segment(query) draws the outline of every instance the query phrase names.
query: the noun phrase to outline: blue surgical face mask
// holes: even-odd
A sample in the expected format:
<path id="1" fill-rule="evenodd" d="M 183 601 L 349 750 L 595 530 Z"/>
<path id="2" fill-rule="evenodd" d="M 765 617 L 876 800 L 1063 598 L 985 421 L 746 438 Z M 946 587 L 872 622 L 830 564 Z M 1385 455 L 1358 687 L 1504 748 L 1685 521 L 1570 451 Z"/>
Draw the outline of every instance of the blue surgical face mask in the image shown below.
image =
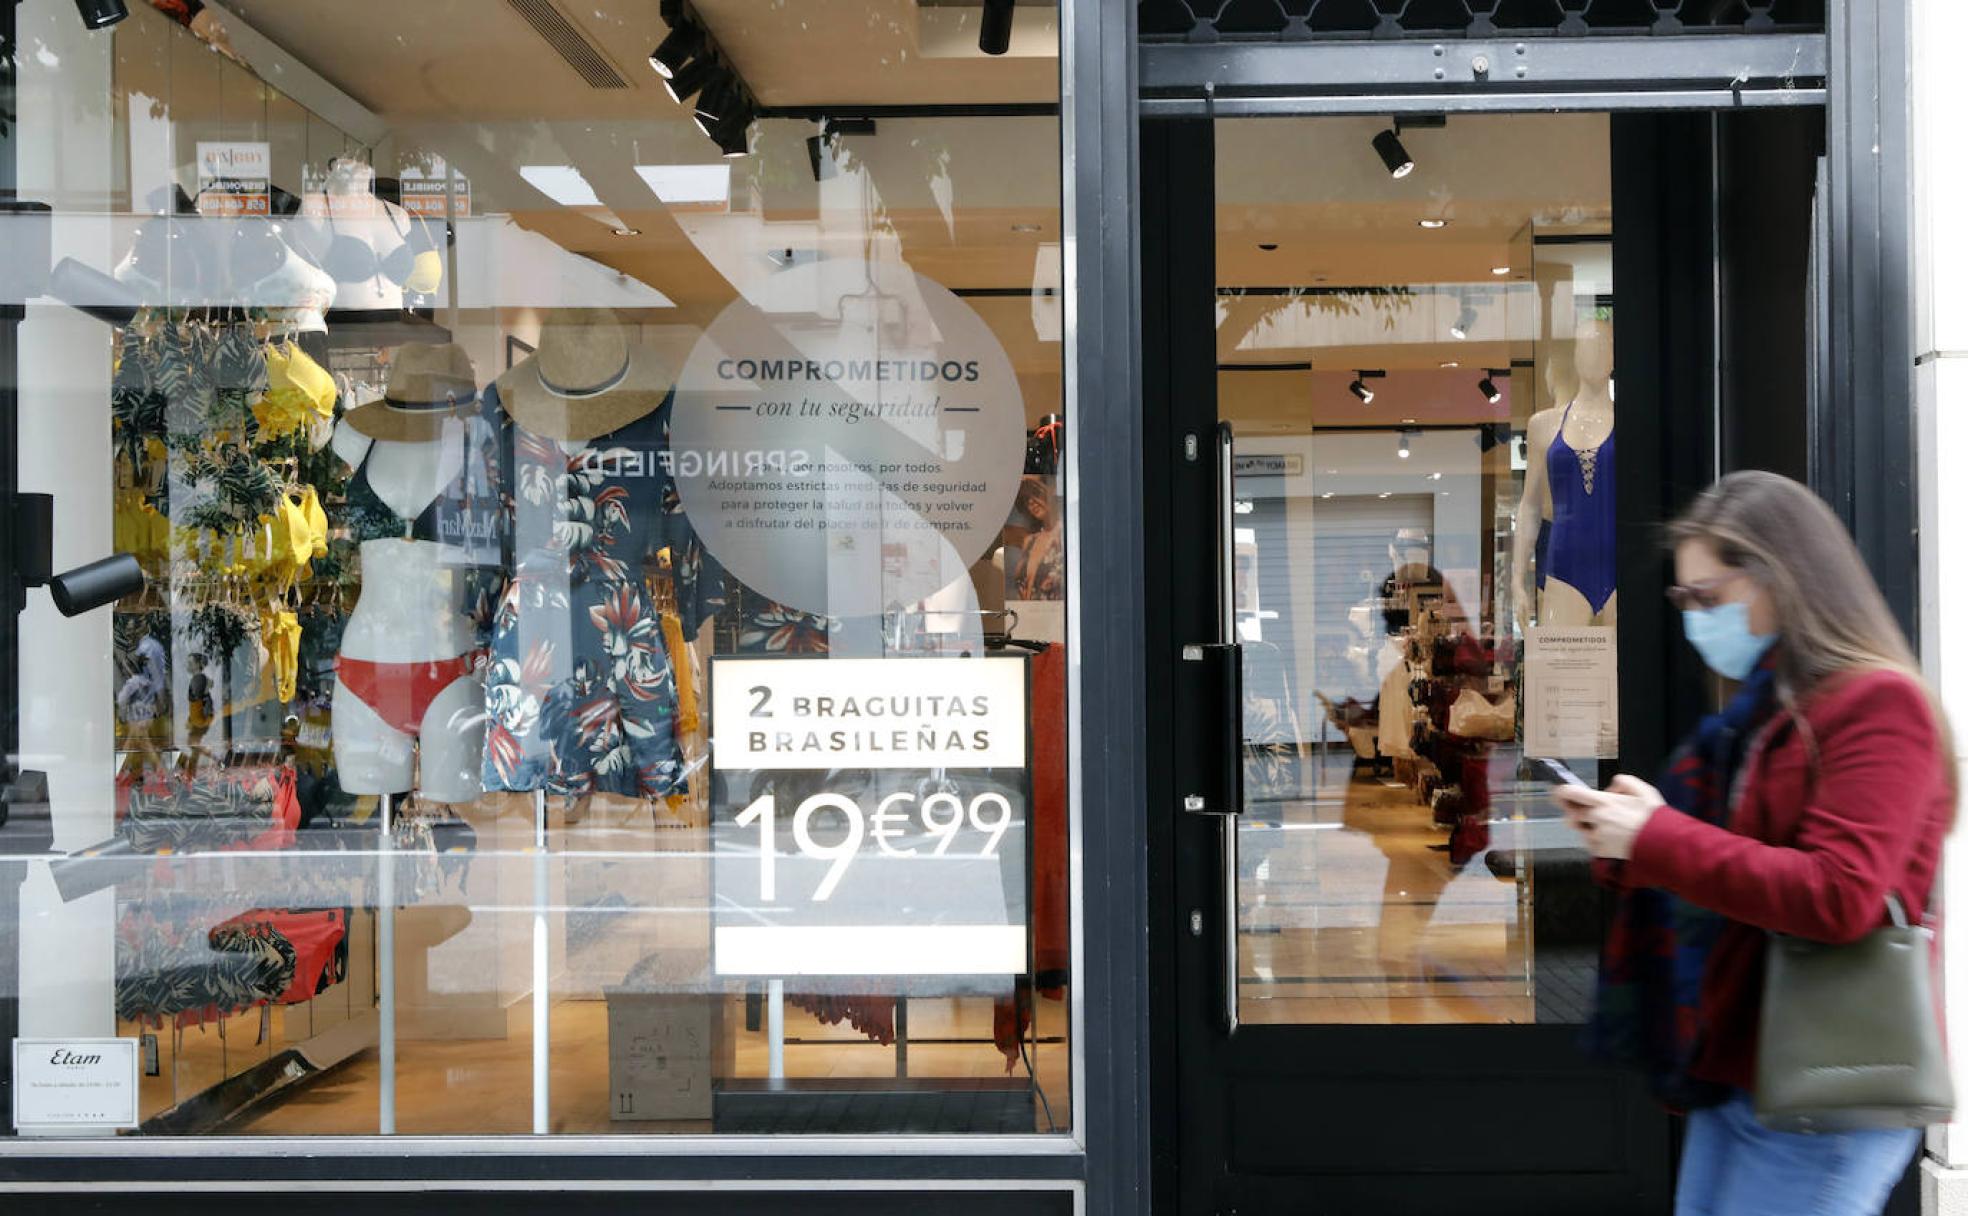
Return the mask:
<path id="1" fill-rule="evenodd" d="M 1777 634 L 1758 635 L 1750 629 L 1748 604 L 1741 602 L 1731 602 L 1707 609 L 1688 610 L 1683 613 L 1685 635 L 1710 668 L 1729 679 L 1740 681 L 1749 675 L 1776 640 Z"/>

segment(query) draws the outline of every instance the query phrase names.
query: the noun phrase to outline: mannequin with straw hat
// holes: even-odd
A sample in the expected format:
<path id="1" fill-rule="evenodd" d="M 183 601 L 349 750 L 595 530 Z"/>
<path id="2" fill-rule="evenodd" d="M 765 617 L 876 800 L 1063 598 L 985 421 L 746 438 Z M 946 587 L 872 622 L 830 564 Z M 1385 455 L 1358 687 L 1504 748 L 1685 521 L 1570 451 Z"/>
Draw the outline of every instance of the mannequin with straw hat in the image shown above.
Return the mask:
<path id="1" fill-rule="evenodd" d="M 684 757 L 676 734 L 677 692 L 662 618 L 646 592 L 645 565 L 669 550 L 683 637 L 690 637 L 716 609 L 721 583 L 681 511 L 668 471 L 668 433 L 673 374 L 622 319 L 607 309 L 569 309 L 547 317 L 536 352 L 499 378 L 485 395 L 511 422 L 513 575 L 496 617 L 485 695 L 487 733 L 483 779 L 489 789 L 550 791 L 572 799 L 596 792 L 651 798 L 685 790 Z"/>
<path id="2" fill-rule="evenodd" d="M 417 786 L 425 797 L 442 803 L 466 802 L 477 797 L 483 744 L 481 662 L 472 624 L 463 611 L 466 569 L 488 555 L 472 551 L 495 536 L 495 519 L 488 508 L 483 527 L 475 525 L 467 455 L 477 380 L 467 354 L 455 345 L 408 344 L 394 351 L 384 398 L 348 411 L 335 431 L 334 449 L 352 467 L 347 518 L 360 548 L 362 593 L 343 633 L 332 703 L 333 745 L 342 788 L 356 794 L 397 794 Z"/>

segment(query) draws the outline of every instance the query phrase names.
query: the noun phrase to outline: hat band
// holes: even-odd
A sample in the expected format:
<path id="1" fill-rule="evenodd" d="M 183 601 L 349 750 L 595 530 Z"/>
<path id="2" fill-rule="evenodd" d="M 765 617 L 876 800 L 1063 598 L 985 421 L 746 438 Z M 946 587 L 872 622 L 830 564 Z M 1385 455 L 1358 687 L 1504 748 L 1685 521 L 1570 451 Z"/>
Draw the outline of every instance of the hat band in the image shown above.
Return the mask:
<path id="1" fill-rule="evenodd" d="M 603 395 L 617 387 L 628 377 L 633 357 L 625 357 L 624 363 L 619 370 L 599 384 L 585 388 L 571 388 L 557 385 L 548 379 L 543 370 L 538 372 L 538 378 L 543 388 L 552 395 L 565 399 L 584 399 Z"/>
<path id="2" fill-rule="evenodd" d="M 391 409 L 407 413 L 434 413 L 455 411 L 462 402 L 457 396 L 449 396 L 443 401 L 406 401 L 385 395 L 382 400 L 385 405 Z"/>

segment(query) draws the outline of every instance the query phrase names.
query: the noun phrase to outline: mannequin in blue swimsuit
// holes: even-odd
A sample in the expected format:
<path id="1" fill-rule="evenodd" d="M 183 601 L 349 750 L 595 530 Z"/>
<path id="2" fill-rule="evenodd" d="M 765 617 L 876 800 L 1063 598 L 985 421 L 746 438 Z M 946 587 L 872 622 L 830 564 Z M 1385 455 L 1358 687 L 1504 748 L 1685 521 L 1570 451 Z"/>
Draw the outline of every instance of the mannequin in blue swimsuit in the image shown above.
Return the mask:
<path id="1" fill-rule="evenodd" d="M 1516 551 L 1519 624 L 1535 612 L 1537 622 L 1544 625 L 1615 624 L 1617 558 L 1614 415 L 1610 376 L 1613 346 L 1610 323 L 1589 320 L 1580 324 L 1573 347 L 1577 386 L 1568 396 L 1553 394 L 1560 403 L 1533 416 L 1528 427 L 1529 457 Z"/>

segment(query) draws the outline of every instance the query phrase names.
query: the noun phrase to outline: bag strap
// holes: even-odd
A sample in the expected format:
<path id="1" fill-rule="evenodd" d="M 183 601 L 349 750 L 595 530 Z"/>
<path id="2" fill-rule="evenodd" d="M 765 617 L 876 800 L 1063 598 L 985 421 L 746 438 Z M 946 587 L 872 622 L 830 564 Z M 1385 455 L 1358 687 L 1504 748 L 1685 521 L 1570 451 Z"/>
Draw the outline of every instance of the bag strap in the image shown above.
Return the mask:
<path id="1" fill-rule="evenodd" d="M 1910 927 L 1906 912 L 1899 895 L 1895 892 L 1889 892 L 1886 897 L 1886 905 L 1894 927 L 1902 929 Z"/>

